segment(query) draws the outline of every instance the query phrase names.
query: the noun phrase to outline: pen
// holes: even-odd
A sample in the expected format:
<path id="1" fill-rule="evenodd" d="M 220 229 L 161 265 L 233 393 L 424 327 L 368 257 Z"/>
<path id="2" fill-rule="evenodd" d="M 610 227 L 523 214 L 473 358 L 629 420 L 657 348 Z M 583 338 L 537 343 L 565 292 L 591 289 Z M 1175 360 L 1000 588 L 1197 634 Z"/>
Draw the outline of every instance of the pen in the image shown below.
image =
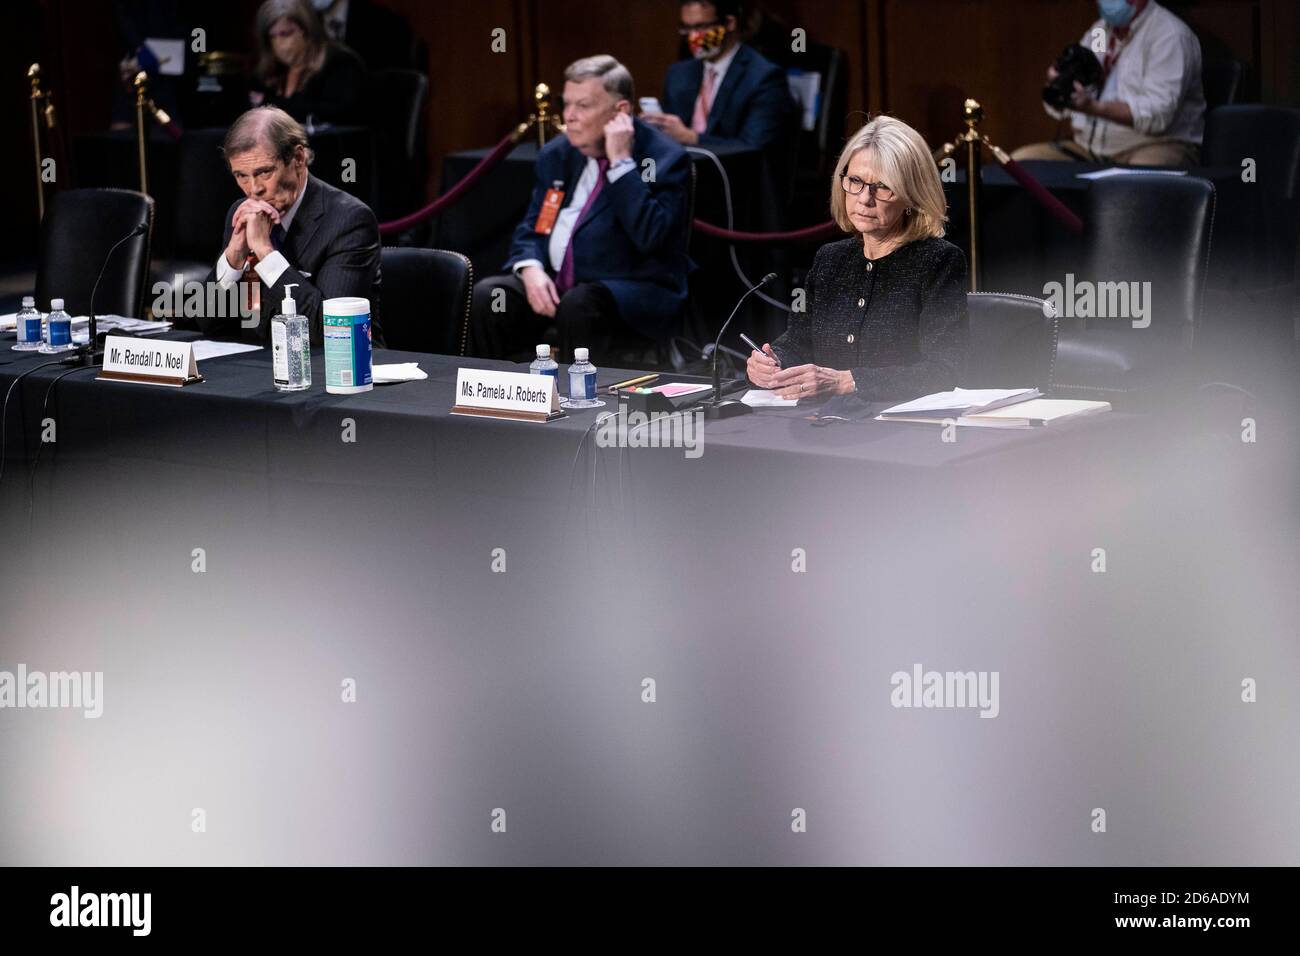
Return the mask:
<path id="1" fill-rule="evenodd" d="M 621 389 L 637 386 L 656 380 L 659 377 L 657 373 L 644 375 L 609 386 L 607 391 L 614 393 Z"/>
<path id="2" fill-rule="evenodd" d="M 775 355 L 764 352 L 746 333 L 740 333 L 740 339 L 752 349 L 760 354 L 767 355 L 775 361 L 779 368 L 780 362 Z"/>

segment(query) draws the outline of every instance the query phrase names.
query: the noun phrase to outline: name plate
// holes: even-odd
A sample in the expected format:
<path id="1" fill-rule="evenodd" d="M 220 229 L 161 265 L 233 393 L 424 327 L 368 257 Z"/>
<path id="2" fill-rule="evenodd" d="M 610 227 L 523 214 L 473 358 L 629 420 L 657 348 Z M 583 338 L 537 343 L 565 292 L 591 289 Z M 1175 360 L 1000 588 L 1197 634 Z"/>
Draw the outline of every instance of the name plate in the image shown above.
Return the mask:
<path id="1" fill-rule="evenodd" d="M 198 373 L 192 343 L 164 341 L 110 335 L 105 338 L 103 366 L 97 380 L 128 382 L 178 387 L 204 380 Z"/>
<path id="2" fill-rule="evenodd" d="M 527 421 L 544 422 L 566 416 L 559 406 L 556 376 L 483 369 L 460 368 L 457 375 L 456 400 L 451 413 Z"/>

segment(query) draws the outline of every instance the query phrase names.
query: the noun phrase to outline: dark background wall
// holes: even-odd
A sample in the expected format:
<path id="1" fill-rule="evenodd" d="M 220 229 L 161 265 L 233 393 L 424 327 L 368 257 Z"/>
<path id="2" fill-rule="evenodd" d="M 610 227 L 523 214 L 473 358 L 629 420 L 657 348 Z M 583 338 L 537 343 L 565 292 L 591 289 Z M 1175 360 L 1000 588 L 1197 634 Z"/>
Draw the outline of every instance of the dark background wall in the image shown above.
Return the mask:
<path id="1" fill-rule="evenodd" d="M 859 123 L 867 111 L 888 110 L 916 126 L 934 145 L 959 132 L 961 100 L 968 95 L 981 99 L 986 111 L 985 131 L 1004 148 L 1052 136 L 1055 127 L 1039 107 L 1038 92 L 1046 66 L 1066 43 L 1076 41 L 1096 15 L 1094 0 L 763 0 L 763 8 L 792 27 L 804 27 L 811 39 L 843 48 L 851 55 L 850 123 Z M 565 63 L 592 52 L 610 52 L 630 66 L 642 93 L 658 94 L 664 69 L 677 56 L 676 0 L 599 3 L 583 0 L 386 0 L 382 4 L 404 15 L 428 47 L 431 96 L 429 131 L 430 188 L 436 191 L 441 157 L 450 151 L 493 143 L 531 110 L 533 84 L 544 79 L 558 92 Z M 0 40 L 0 111 L 14 139 L 0 154 L 11 226 L 0 232 L 0 254 L 9 257 L 29 252 L 36 223 L 25 70 L 38 59 L 55 94 L 65 135 L 106 128 L 118 57 L 110 4 L 93 0 L 16 0 L 5 5 Z M 1231 55 L 1247 64 L 1247 99 L 1300 104 L 1300 76 L 1296 65 L 1300 36 L 1300 4 L 1293 0 L 1166 0 L 1197 32 L 1207 58 Z M 256 1 L 230 0 L 225 3 L 190 2 L 188 6 L 208 29 L 209 49 L 247 48 Z M 507 52 L 491 52 L 491 32 L 499 26 L 507 32 Z"/>

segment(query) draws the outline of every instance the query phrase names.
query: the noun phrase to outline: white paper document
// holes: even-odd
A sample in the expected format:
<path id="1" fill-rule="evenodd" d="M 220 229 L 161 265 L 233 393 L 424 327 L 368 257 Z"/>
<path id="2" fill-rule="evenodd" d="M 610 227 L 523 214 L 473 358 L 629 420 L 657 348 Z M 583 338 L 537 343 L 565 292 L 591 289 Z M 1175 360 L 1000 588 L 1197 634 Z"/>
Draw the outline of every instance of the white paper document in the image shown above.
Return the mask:
<path id="1" fill-rule="evenodd" d="M 428 375 L 419 366 L 415 361 L 408 363 L 397 363 L 372 366 L 372 383 L 377 384 L 389 384 L 401 382 L 427 379 Z"/>
<path id="2" fill-rule="evenodd" d="M 750 389 L 741 397 L 741 402 L 746 405 L 757 408 L 764 407 L 792 407 L 798 405 L 798 399 L 779 398 L 774 391 L 761 389 Z"/>
<path id="3" fill-rule="evenodd" d="M 887 419 L 898 416 L 935 416 L 941 413 L 949 413 L 951 417 L 978 412 L 1039 397 L 1041 393 L 1034 388 L 990 389 L 970 389 L 956 388 L 950 391 L 932 394 L 885 409 L 879 414 Z"/>
<path id="4" fill-rule="evenodd" d="M 196 361 L 228 355 L 261 350 L 262 346 L 245 343 L 231 342 L 222 342 L 207 340 L 193 341 L 193 353 Z"/>

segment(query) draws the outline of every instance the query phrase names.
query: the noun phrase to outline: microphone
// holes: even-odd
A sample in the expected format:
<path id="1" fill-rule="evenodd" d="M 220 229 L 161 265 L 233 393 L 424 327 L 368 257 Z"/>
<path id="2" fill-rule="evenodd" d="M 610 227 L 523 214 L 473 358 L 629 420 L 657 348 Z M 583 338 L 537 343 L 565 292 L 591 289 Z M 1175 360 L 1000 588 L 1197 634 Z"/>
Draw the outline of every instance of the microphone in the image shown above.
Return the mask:
<path id="1" fill-rule="evenodd" d="M 123 243 L 147 231 L 148 223 L 139 223 L 129 232 L 113 244 L 106 256 L 92 288 L 88 319 L 88 336 L 86 345 L 69 358 L 64 360 L 62 364 L 93 366 L 95 362 L 95 342 L 97 335 L 97 324 L 95 312 L 96 297 L 99 286 L 114 253 Z"/>
<path id="2" fill-rule="evenodd" d="M 721 387 L 719 367 L 719 346 L 724 333 L 746 299 L 755 292 L 776 280 L 777 274 L 773 272 L 767 274 L 756 284 L 750 288 L 741 296 L 732 312 L 719 331 L 713 347 L 712 366 L 712 377 L 713 393 L 712 400 L 704 407 L 706 419 L 719 419 L 732 417 L 752 411 L 750 407 L 737 400 L 721 401 Z"/>

